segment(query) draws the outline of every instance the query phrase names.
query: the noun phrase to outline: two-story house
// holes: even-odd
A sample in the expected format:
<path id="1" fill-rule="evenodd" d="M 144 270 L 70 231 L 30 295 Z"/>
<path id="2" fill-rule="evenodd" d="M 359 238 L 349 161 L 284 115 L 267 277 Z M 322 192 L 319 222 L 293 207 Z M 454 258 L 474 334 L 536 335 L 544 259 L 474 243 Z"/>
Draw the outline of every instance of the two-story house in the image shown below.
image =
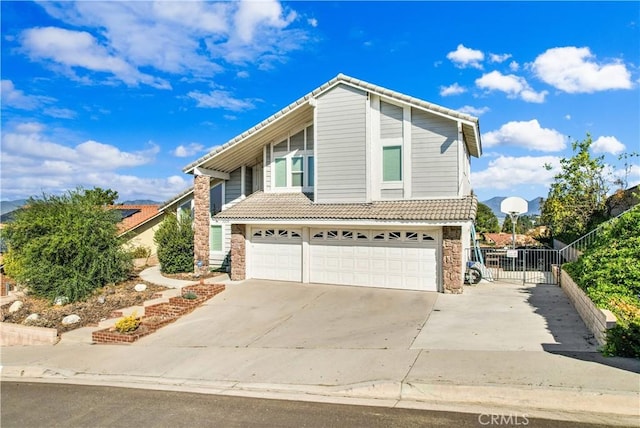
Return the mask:
<path id="1" fill-rule="evenodd" d="M 470 228 L 475 218 L 477 203 L 470 186 L 470 156 L 480 157 L 482 151 L 477 118 L 340 74 L 270 117 L 187 166 L 183 171 L 194 175 L 194 188 L 164 205 L 178 206 L 191 198 L 194 212 L 195 260 L 205 266 L 229 263 L 231 280 L 249 278 L 435 291 L 458 293 L 462 291 L 466 249 L 470 246 Z"/>

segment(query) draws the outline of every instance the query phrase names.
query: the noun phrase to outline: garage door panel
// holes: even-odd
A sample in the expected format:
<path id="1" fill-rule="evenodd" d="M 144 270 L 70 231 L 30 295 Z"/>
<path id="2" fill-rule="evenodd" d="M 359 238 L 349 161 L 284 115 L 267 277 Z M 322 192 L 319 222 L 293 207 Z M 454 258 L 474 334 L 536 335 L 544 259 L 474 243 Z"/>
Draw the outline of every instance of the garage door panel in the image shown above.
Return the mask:
<path id="1" fill-rule="evenodd" d="M 310 240 L 310 278 L 311 282 L 407 289 L 437 291 L 437 251 L 439 239 L 418 241 L 415 233 L 403 232 L 400 240 L 397 233 L 391 234 L 380 231 L 369 231 L 369 236 L 378 238 L 370 240 L 340 240 L 334 239 Z M 440 232 L 433 230 L 428 235 L 438 237 Z M 337 236 L 345 236 L 339 232 Z"/>
<path id="2" fill-rule="evenodd" d="M 258 279 L 262 279 L 292 281 L 302 281 L 302 249 L 300 240 L 291 239 L 292 242 L 279 242 L 275 241 L 271 242 L 266 239 L 261 242 L 251 242 L 251 277 Z"/>

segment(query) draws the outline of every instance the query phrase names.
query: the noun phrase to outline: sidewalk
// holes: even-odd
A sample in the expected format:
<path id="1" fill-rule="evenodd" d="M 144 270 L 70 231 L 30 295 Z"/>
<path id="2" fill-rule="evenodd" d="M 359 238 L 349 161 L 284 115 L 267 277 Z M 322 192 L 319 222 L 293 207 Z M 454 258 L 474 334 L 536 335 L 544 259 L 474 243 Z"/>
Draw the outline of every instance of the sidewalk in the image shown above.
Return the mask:
<path id="1" fill-rule="evenodd" d="M 632 359 L 605 358 L 594 352 L 554 351 L 525 351 L 444 349 L 414 340 L 418 334 L 405 313 L 391 331 L 372 330 L 368 339 L 343 337 L 337 322 L 320 326 L 316 320 L 336 306 L 327 298 L 330 287 L 287 285 L 255 290 L 247 284 L 227 282 L 227 290 L 190 314 L 133 345 L 94 345 L 64 341 L 55 346 L 11 347 L 2 349 L 2 381 L 33 381 L 104 385 L 257 397 L 495 414 L 516 414 L 553 419 L 563 419 L 611 425 L 639 426 L 640 398 L 640 362 Z M 396 297 L 412 302 L 419 298 L 418 306 L 433 298 L 432 294 L 385 291 L 365 291 L 337 286 L 337 299 L 344 299 L 345 294 L 363 297 L 367 307 L 373 294 L 384 297 L 382 303 Z M 411 346 L 389 339 L 389 346 L 373 346 L 372 343 L 387 343 L 384 335 L 406 328 L 407 333 L 413 329 Z M 315 341 L 303 347 L 288 338 L 293 334 L 302 338 L 335 337 L 334 345 L 318 346 Z M 272 312 L 256 305 L 274 294 L 268 305 L 295 303 L 301 310 Z M 433 314 L 439 314 L 451 299 L 437 295 Z M 356 336 L 366 332 L 366 325 L 350 327 Z M 243 319 L 254 321 L 243 330 L 236 324 Z M 433 330 L 434 315 L 421 330 Z M 337 318 L 341 325 L 356 322 L 351 318 Z M 246 341 L 237 343 L 232 340 L 244 333 Z"/>

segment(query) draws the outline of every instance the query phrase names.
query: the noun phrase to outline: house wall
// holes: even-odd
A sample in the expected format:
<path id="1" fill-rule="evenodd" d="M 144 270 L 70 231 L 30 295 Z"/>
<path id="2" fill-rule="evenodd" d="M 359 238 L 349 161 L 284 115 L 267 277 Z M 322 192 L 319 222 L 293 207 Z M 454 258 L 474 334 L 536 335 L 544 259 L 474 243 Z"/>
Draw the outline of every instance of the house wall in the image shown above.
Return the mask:
<path id="1" fill-rule="evenodd" d="M 125 245 L 129 248 L 143 246 L 151 249 L 151 255 L 157 254 L 157 246 L 154 240 L 154 236 L 165 216 L 163 215 L 147 222 L 143 225 L 135 229 L 131 233 L 135 233 L 136 235 L 129 239 Z"/>
<path id="2" fill-rule="evenodd" d="M 316 161 L 317 181 L 315 185 L 315 196 L 316 202 L 324 203 L 339 202 L 365 202 L 367 197 L 366 193 L 366 126 L 367 96 L 365 92 L 341 84 L 317 99 L 316 116 Z"/>
<path id="3" fill-rule="evenodd" d="M 230 173 L 230 179 L 225 182 L 225 204 L 227 204 L 227 208 L 229 208 L 229 205 L 239 201 L 242 194 L 241 181 L 242 183 L 242 168 L 238 168 Z"/>
<path id="4" fill-rule="evenodd" d="M 457 122 L 416 109 L 412 109 L 411 143 L 412 157 L 412 198 L 429 197 L 447 197 L 458 196 L 458 142 Z"/>

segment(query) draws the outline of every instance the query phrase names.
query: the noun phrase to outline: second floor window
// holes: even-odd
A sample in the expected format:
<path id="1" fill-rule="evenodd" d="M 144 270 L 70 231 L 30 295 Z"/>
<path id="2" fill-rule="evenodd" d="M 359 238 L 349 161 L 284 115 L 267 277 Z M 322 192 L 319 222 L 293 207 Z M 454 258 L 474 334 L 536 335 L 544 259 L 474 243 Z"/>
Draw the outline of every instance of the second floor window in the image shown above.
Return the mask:
<path id="1" fill-rule="evenodd" d="M 402 181 L 402 146 L 385 146 L 383 149 L 383 181 L 387 182 L 396 181 Z"/>
<path id="2" fill-rule="evenodd" d="M 314 187 L 313 125 L 288 136 L 287 138 L 272 146 L 273 160 L 271 165 L 273 178 L 273 185 L 277 188 L 284 189 L 289 188 L 304 189 Z"/>

